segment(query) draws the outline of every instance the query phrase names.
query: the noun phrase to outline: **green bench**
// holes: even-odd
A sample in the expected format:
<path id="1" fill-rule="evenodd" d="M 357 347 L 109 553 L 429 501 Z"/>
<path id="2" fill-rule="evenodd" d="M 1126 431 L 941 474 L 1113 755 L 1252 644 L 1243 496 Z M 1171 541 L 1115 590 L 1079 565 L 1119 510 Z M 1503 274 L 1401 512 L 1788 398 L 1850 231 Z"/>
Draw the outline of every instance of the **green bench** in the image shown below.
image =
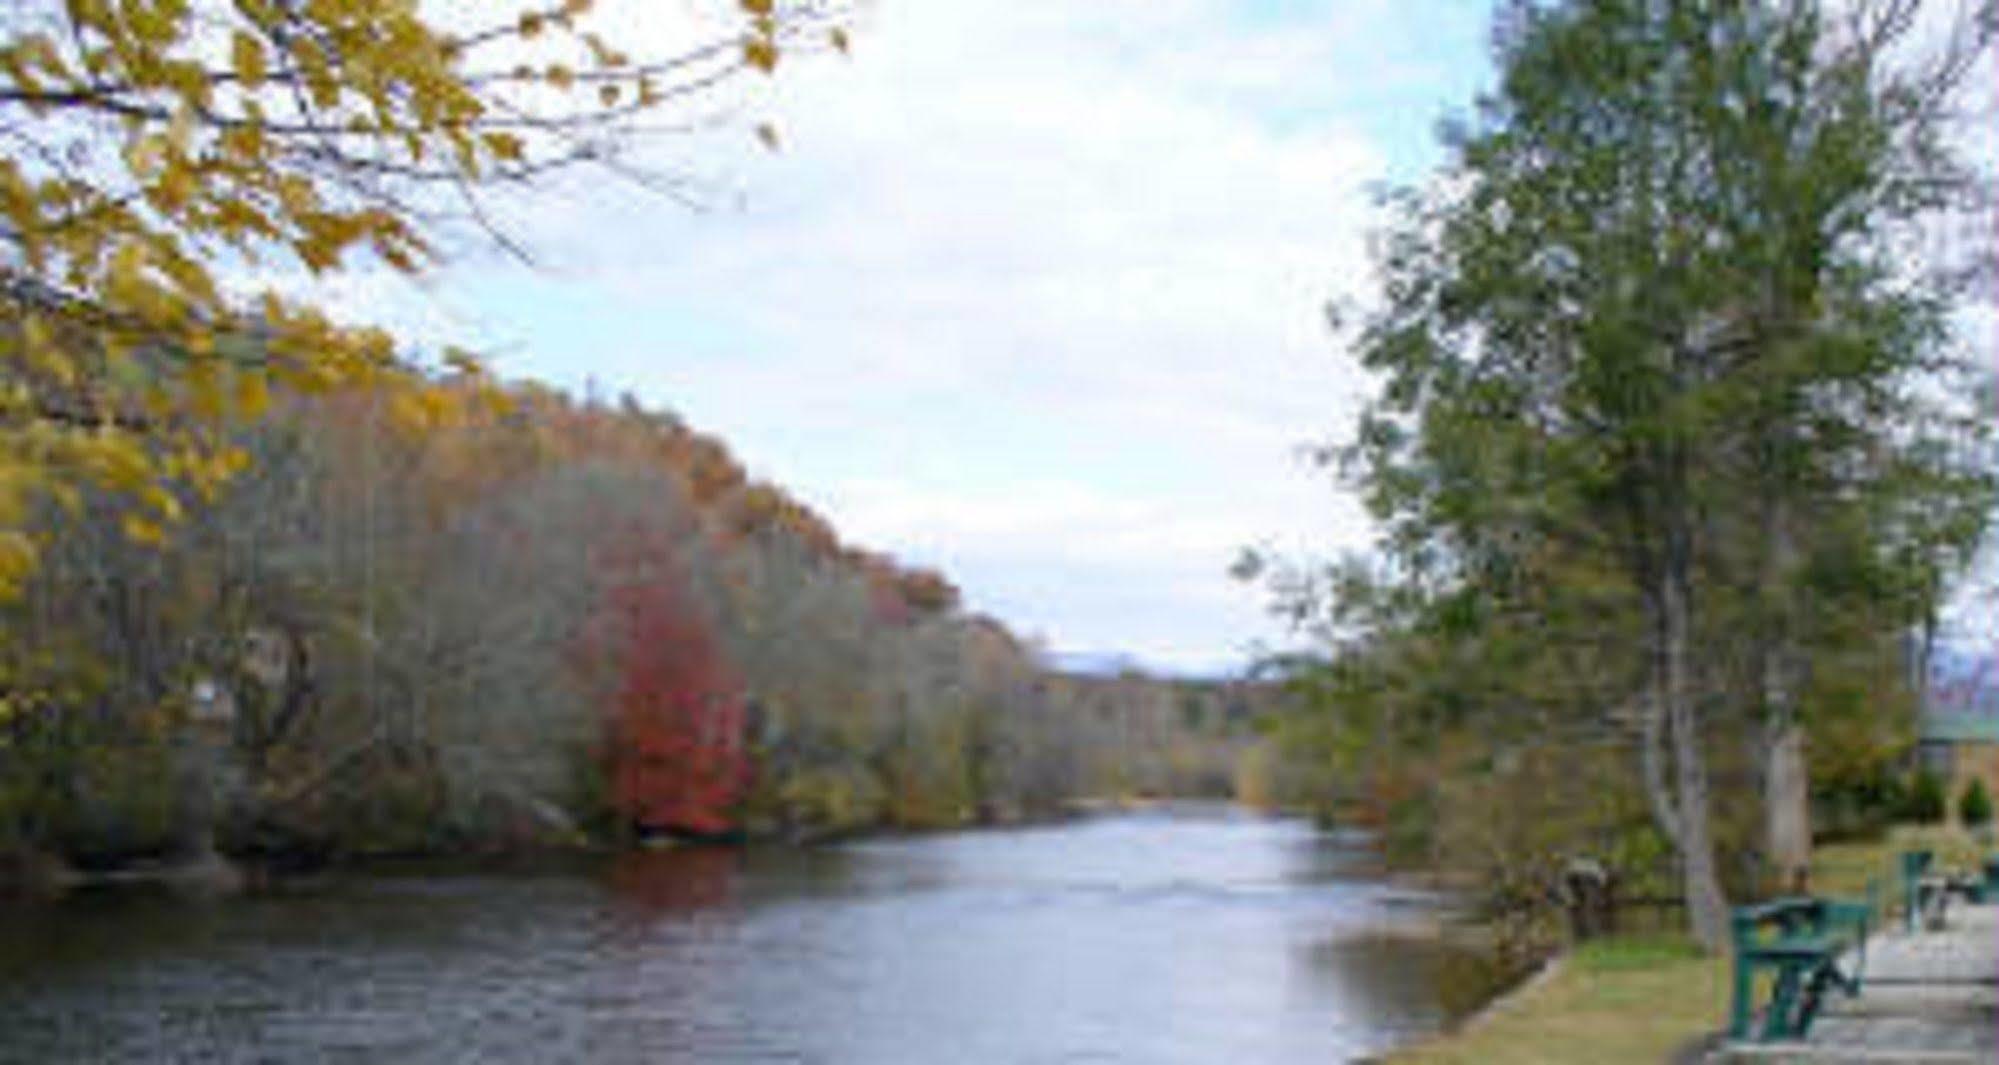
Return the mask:
<path id="1" fill-rule="evenodd" d="M 1963 892 L 1970 903 L 1979 904 L 1990 902 L 1999 903 L 1999 855 L 1985 858 L 1981 871 L 1982 875 L 1966 875 Z"/>
<path id="2" fill-rule="evenodd" d="M 1911 850 L 1900 854 L 1900 869 L 1903 882 L 1905 929 L 1912 933 L 1923 927 L 1934 929 L 1943 928 L 1951 894 L 1960 895 L 1969 903 L 1999 902 L 1999 857 L 1989 857 L 1980 870 L 1935 870 L 1932 852 L 1924 850 Z"/>
<path id="3" fill-rule="evenodd" d="M 1732 927 L 1735 955 L 1730 1034 L 1736 1040 L 1751 1039 L 1757 973 L 1768 970 L 1774 977 L 1758 1041 L 1803 1039 L 1819 1011 L 1826 993 L 1836 988 L 1850 995 L 1859 994 L 1864 973 L 1866 941 L 1875 921 L 1877 885 L 1870 885 L 1869 899 L 1863 902 L 1811 897 L 1782 898 L 1732 910 Z M 1851 974 L 1841 970 L 1840 960 L 1849 950 L 1855 954 L 1855 965 Z"/>
<path id="4" fill-rule="evenodd" d="M 1933 853 L 1927 850 L 1903 851 L 1899 856 L 1899 861 L 1903 890 L 1904 931 L 1913 933 L 1917 930 L 1921 914 L 1925 912 L 1930 901 L 1924 882 L 1933 860 Z"/>

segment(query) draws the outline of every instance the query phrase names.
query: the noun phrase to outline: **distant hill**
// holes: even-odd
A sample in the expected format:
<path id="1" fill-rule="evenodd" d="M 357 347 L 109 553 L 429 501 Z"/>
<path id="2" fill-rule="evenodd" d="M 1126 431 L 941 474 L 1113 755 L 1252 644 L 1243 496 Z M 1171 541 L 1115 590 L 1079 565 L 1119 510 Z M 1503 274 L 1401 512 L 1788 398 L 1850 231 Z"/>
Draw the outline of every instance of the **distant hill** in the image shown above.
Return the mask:
<path id="1" fill-rule="evenodd" d="M 1165 666 L 1127 652 L 1107 651 L 1045 651 L 1039 657 L 1044 668 L 1054 672 L 1083 677 L 1107 678 L 1136 674 L 1168 680 L 1207 682 L 1224 682 L 1239 679 L 1240 671 L 1221 667 L 1197 668 Z"/>
<path id="2" fill-rule="evenodd" d="M 1112 677 L 1127 673 L 1157 673 L 1135 656 L 1120 652 L 1086 651 L 1048 651 L 1041 656 L 1044 666 L 1054 672 L 1093 677 Z"/>

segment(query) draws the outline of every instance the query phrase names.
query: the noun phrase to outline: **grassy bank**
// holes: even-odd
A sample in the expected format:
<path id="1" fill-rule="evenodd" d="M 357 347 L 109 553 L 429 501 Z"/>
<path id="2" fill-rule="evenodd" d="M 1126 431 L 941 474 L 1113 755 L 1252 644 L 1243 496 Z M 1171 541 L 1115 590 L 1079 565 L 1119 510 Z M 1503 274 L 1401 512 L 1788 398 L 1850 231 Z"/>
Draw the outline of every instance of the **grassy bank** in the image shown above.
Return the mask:
<path id="1" fill-rule="evenodd" d="M 1722 1025 L 1728 1005 L 1728 958 L 1702 956 L 1687 940 L 1665 935 L 1613 937 L 1587 944 L 1556 962 L 1554 968 L 1461 1030 L 1401 1051 L 1387 1059 L 1393 1065 L 1597 1065 L 1607 1062 L 1666 1062 L 1679 1048 Z M 1876 841 L 1821 847 L 1814 859 L 1814 890 L 1825 895 L 1861 896 L 1870 878 L 1881 878 L 1884 891 L 1892 890 L 1892 861 L 1900 850 L 1924 846 L 1938 853 L 1940 863 L 1967 867 L 1985 848 L 1962 831 L 1904 828 Z"/>

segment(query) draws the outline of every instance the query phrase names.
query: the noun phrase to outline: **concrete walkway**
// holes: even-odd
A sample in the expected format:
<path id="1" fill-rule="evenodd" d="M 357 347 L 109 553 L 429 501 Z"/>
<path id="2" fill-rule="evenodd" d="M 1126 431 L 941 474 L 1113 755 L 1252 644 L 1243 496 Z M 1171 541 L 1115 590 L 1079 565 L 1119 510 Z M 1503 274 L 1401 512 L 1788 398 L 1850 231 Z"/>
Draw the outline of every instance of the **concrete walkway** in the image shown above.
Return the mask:
<path id="1" fill-rule="evenodd" d="M 1863 990 L 1857 998 L 1833 993 L 1806 1041 L 1784 1044 L 1731 1044 L 1711 1056 L 1709 1061 L 1796 1065 L 1871 1065 L 1875 1063 L 1934 1063 L 1940 1065 L 1992 1065 L 1999 1062 L 1999 905 L 1953 905 L 1945 929 L 1904 934 L 1898 929 L 1868 943 Z"/>

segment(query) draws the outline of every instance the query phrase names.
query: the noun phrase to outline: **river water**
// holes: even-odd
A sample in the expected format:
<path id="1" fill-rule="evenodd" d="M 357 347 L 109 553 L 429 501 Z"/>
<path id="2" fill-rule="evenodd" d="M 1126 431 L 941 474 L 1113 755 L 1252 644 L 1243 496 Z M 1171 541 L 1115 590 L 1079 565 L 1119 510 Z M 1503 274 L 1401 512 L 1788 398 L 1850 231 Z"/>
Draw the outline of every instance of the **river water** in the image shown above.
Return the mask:
<path id="1" fill-rule="evenodd" d="M 0 905 L 0 1062 L 483 1062 L 822 1063 L 826 1065 L 1325 1064 L 1353 1060 L 1444 1024 L 1481 1004 L 1494 988 L 1491 966 L 1422 934 L 1438 902 L 1382 883 L 1361 848 L 1300 823 L 1211 809 L 1108 816 L 1054 826 L 878 840 L 803 850 L 691 850 L 634 855 L 556 870 L 471 873 L 437 868 L 323 878 L 248 897 L 209 900 L 127 889 L 84 893 L 55 904 Z"/>

